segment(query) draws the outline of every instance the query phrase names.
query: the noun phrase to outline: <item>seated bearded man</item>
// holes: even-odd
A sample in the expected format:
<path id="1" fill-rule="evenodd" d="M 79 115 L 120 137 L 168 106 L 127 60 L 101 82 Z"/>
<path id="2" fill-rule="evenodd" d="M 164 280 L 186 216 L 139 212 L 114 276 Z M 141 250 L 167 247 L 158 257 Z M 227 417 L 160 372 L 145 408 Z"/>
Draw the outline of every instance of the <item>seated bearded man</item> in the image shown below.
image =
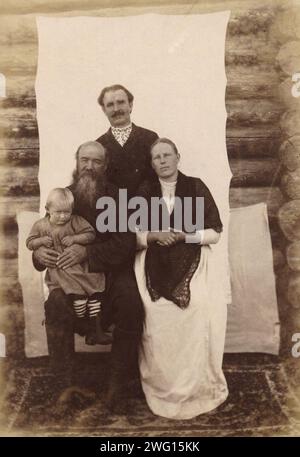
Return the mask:
<path id="1" fill-rule="evenodd" d="M 134 233 L 100 233 L 96 230 L 97 236 L 96 240 L 93 244 L 86 246 L 74 245 L 67 247 L 61 255 L 51 248 L 41 247 L 34 252 L 33 259 L 34 264 L 37 269 L 52 268 L 58 267 L 64 269 L 87 260 L 90 272 L 102 272 L 106 277 L 106 297 L 102 305 L 102 323 L 104 330 L 114 323 L 113 339 L 111 355 L 111 367 L 106 396 L 107 406 L 113 411 L 126 409 L 128 383 L 137 375 L 137 355 L 143 324 L 143 307 L 137 287 L 133 269 L 133 264 L 136 245 L 136 237 Z M 118 189 L 106 180 L 105 173 L 108 163 L 108 158 L 105 148 L 97 142 L 87 142 L 80 146 L 76 154 L 77 167 L 73 174 L 73 181 L 69 188 L 74 196 L 74 213 L 83 217 L 95 228 L 99 212 L 96 208 L 96 200 L 103 196 L 109 196 L 117 200 Z M 74 333 L 85 334 L 84 325 L 78 321 L 68 298 L 61 289 L 55 289 L 50 294 L 45 304 L 46 329 L 51 368 L 61 377 L 63 386 L 69 385 L 73 382 L 72 377 L 74 361 Z"/>

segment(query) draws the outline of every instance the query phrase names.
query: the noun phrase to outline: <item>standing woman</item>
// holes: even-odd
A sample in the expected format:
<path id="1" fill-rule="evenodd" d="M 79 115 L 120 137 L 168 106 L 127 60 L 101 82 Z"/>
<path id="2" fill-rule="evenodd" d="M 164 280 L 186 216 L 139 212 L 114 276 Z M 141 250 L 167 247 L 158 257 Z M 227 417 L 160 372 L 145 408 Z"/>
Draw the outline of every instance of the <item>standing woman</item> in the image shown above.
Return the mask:
<path id="1" fill-rule="evenodd" d="M 227 386 L 222 368 L 227 312 L 226 303 L 220 297 L 218 292 L 219 282 L 212 268 L 211 258 L 214 254 L 210 245 L 219 242 L 222 225 L 216 204 L 208 188 L 199 178 L 189 177 L 178 171 L 179 154 L 175 144 L 166 138 L 160 138 L 151 146 L 151 164 L 158 178 L 142 183 L 138 194 L 148 200 L 149 209 L 151 197 L 162 197 L 170 217 L 170 231 L 160 231 L 138 232 L 137 237 L 138 251 L 135 262 L 135 271 L 138 287 L 144 304 L 145 318 L 139 365 L 142 385 L 148 405 L 154 414 L 173 419 L 188 419 L 212 410 L 226 400 L 228 393 Z M 194 233 L 171 231 L 174 226 L 174 211 L 175 196 L 183 202 L 184 197 L 192 197 L 192 215 L 195 222 L 196 197 L 204 197 L 204 228 Z"/>

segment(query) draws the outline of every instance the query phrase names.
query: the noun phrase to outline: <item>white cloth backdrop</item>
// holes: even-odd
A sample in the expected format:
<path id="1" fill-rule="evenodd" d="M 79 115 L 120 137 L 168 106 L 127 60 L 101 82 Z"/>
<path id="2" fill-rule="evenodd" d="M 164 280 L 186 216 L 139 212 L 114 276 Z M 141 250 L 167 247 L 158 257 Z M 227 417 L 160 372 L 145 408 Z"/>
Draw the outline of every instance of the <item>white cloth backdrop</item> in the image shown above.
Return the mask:
<path id="1" fill-rule="evenodd" d="M 202 178 L 211 190 L 219 208 L 225 228 L 220 243 L 214 247 L 216 258 L 215 266 L 219 293 L 226 304 L 230 301 L 230 287 L 227 254 L 229 208 L 229 185 L 231 173 L 228 163 L 225 138 L 226 119 L 225 100 L 226 77 L 224 66 L 225 38 L 229 12 L 225 11 L 206 15 L 164 15 L 154 14 L 124 17 L 77 17 L 73 18 L 41 17 L 37 18 L 39 47 L 38 66 L 36 83 L 37 113 L 40 143 L 40 161 L 39 178 L 41 194 L 41 215 L 43 215 L 46 196 L 51 188 L 68 185 L 75 165 L 74 153 L 82 142 L 96 138 L 107 130 L 109 125 L 97 102 L 97 97 L 104 86 L 119 83 L 125 85 L 135 96 L 132 118 L 136 124 L 155 130 L 161 136 L 168 136 L 178 145 L 181 156 L 181 170 L 185 173 Z"/>
<path id="2" fill-rule="evenodd" d="M 280 340 L 280 331 L 273 264 L 272 248 L 266 204 L 261 203 L 247 207 L 232 209 L 230 213 L 229 242 L 229 257 L 232 291 L 232 301 L 228 308 L 228 313 L 225 351 L 234 353 L 239 352 L 264 352 L 278 355 Z"/>
<path id="3" fill-rule="evenodd" d="M 164 15 L 154 14 L 125 17 L 83 17 L 69 18 L 39 17 L 37 21 L 39 44 L 38 68 L 36 83 L 37 112 L 40 142 L 40 164 L 39 175 L 42 213 L 48 192 L 52 187 L 69 185 L 72 170 L 75 166 L 74 153 L 82 142 L 96 138 L 107 130 L 109 125 L 97 102 L 97 97 L 104 86 L 119 83 L 125 85 L 135 96 L 132 118 L 136 124 L 157 131 L 160 136 L 167 136 L 177 144 L 182 157 L 181 170 L 188 174 L 201 177 L 208 185 L 217 201 L 225 228 L 222 240 L 217 247 L 219 276 L 228 281 L 220 286 L 220 292 L 229 295 L 229 283 L 227 263 L 227 248 L 229 205 L 228 196 L 231 173 L 228 163 L 225 138 L 226 120 L 225 100 L 226 78 L 224 66 L 225 38 L 229 12 L 221 12 L 205 15 Z"/>

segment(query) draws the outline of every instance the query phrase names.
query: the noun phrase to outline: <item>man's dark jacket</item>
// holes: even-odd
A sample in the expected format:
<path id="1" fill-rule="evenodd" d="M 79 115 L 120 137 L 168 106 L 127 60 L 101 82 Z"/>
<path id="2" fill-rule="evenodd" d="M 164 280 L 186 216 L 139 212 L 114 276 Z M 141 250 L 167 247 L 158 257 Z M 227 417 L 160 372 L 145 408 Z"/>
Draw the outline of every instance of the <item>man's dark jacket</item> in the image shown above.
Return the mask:
<path id="1" fill-rule="evenodd" d="M 127 189 L 129 197 L 135 195 L 138 188 L 141 183 L 152 175 L 152 169 L 150 163 L 150 147 L 158 137 L 156 133 L 150 130 L 132 124 L 132 130 L 128 139 L 123 147 L 117 142 L 112 133 L 111 128 L 103 135 L 99 137 L 96 141 L 102 144 L 107 150 L 109 154 L 109 164 L 107 172 L 107 176 L 108 180 L 119 188 L 123 188 Z"/>

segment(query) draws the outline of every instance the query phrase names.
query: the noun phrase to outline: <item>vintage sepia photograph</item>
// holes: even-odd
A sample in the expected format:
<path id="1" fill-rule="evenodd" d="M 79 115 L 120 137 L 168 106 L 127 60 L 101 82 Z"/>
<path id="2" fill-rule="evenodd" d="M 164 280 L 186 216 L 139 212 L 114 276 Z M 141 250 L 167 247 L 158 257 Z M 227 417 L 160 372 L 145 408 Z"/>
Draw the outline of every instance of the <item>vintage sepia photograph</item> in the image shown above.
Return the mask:
<path id="1" fill-rule="evenodd" d="M 300 2 L 291 0 L 153 1 L 37 0 L 11 0 L 0 6 L 0 269 L 0 437 L 300 437 L 300 51 Z"/>

